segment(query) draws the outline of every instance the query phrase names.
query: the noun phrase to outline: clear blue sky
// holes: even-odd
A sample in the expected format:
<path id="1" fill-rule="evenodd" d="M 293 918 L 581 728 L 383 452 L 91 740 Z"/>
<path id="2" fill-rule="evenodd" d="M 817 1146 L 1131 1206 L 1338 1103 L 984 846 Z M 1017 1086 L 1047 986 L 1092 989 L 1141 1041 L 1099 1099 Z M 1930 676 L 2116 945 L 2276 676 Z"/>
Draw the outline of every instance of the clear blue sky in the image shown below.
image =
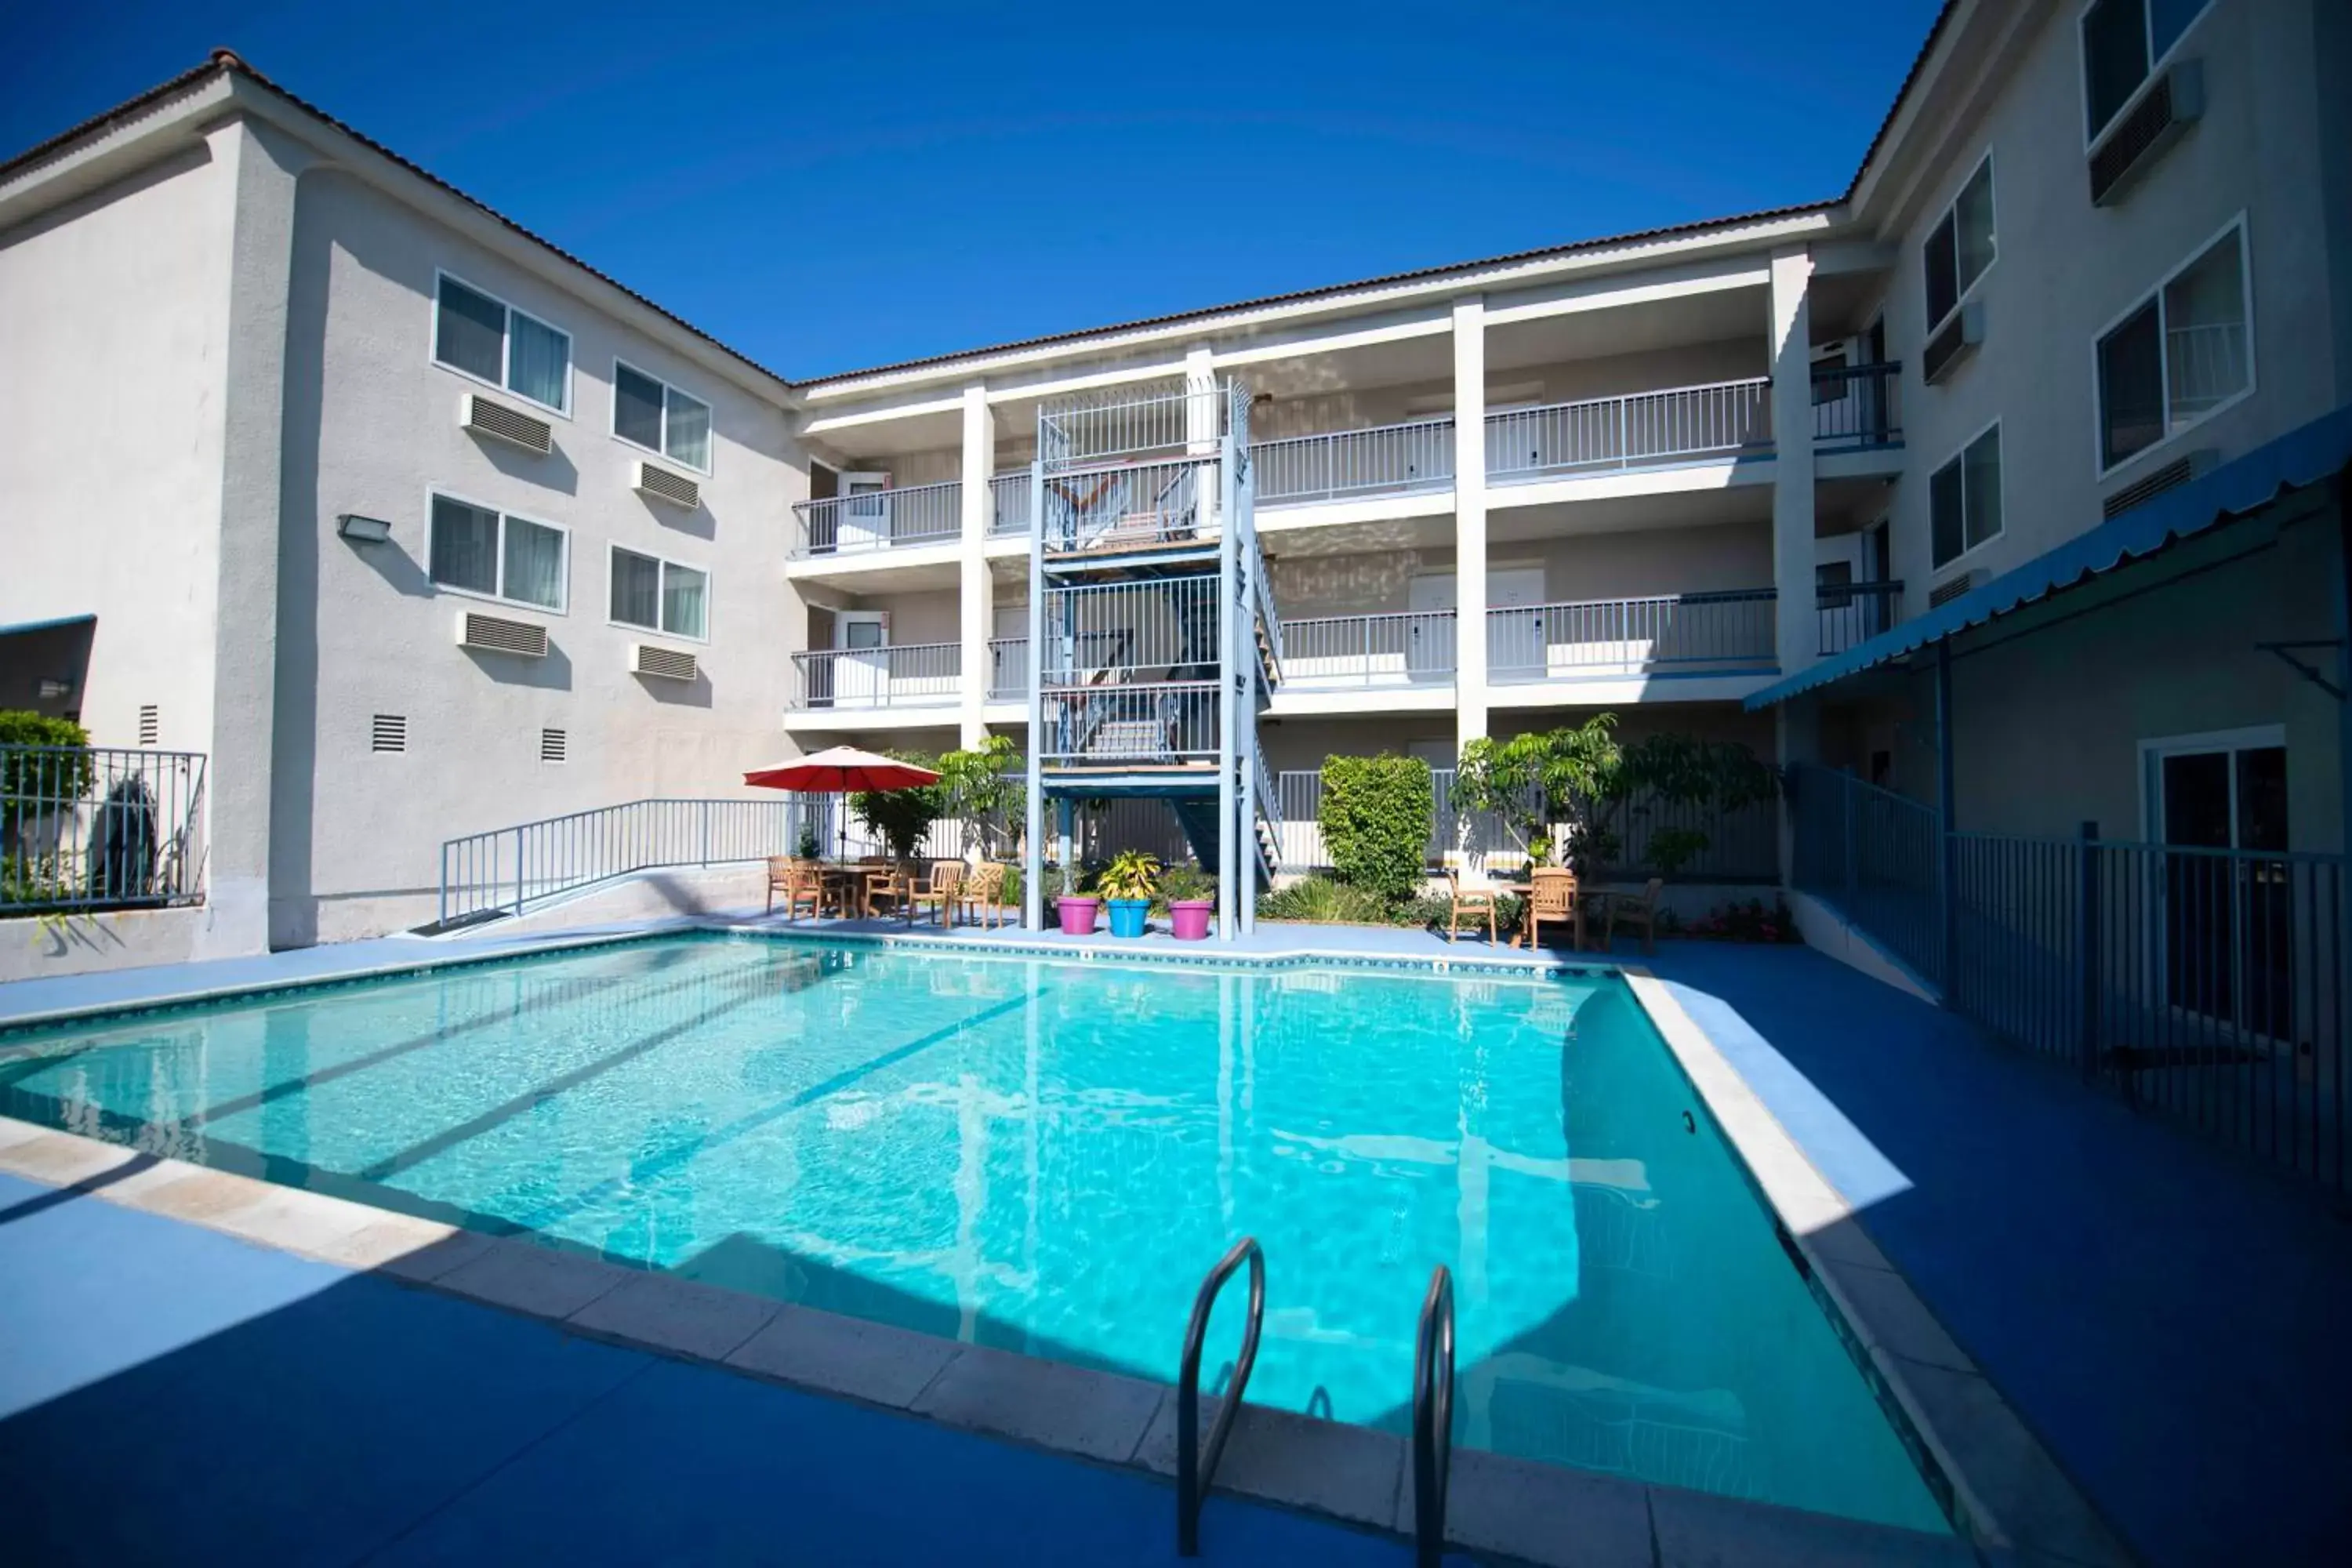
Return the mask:
<path id="1" fill-rule="evenodd" d="M 1182 8 L 1123 3 L 928 5 L 861 1 L 551 6 L 538 0 L 125 4 L 104 7 L 19 0 L 0 80 L 0 145 L 11 154 L 185 68 L 225 44 L 294 91 L 776 370 L 806 376 L 1643 227 L 1830 197 L 1843 192 L 1930 24 L 1938 0 L 1540 0 L 1535 4 L 1282 0 Z"/>

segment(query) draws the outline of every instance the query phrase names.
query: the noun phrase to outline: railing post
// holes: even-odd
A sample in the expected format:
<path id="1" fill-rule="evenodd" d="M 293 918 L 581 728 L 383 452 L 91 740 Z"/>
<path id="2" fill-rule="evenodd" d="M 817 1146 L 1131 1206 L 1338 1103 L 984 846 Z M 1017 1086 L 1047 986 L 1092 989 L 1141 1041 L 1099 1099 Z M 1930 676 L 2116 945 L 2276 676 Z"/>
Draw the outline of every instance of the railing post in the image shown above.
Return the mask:
<path id="1" fill-rule="evenodd" d="M 517 893 L 515 910 L 518 917 L 522 913 L 524 901 L 524 829 L 519 826 L 515 830 L 516 886 Z"/>
<path id="2" fill-rule="evenodd" d="M 2096 821 L 2084 821 L 2079 826 L 2075 955 L 2080 1001 L 2079 1050 L 2081 1073 L 2085 1081 L 2095 1082 L 2100 1075 L 2101 984 L 2102 924 L 2099 829 Z"/>
<path id="3" fill-rule="evenodd" d="M 700 803 L 700 847 L 699 862 L 702 868 L 707 868 L 710 862 L 710 809 L 712 803 L 707 798 Z"/>

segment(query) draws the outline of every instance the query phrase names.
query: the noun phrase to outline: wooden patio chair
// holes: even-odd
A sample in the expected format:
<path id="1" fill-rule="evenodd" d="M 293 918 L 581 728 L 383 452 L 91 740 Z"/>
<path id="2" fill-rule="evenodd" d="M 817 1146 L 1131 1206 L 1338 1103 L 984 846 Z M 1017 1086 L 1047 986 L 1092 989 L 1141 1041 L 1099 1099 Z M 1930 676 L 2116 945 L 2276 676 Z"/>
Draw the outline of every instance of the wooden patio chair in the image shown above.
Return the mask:
<path id="1" fill-rule="evenodd" d="M 887 912 L 894 908 L 906 915 L 911 924 L 912 906 L 908 901 L 914 879 L 907 869 L 886 863 L 881 868 L 866 870 L 862 879 L 861 911 L 867 918 L 876 918 L 878 912 Z"/>
<path id="2" fill-rule="evenodd" d="M 804 907 L 811 919 L 821 918 L 824 907 L 824 886 L 820 872 L 813 862 L 793 859 L 786 862 L 782 880 L 782 889 L 785 896 L 787 922 L 799 918 Z M 772 913 L 779 886 L 772 860 L 769 906 Z"/>
<path id="3" fill-rule="evenodd" d="M 1007 916 L 1003 897 L 1009 868 L 1003 864 L 992 862 L 980 867 L 960 884 L 953 902 L 957 917 L 967 917 L 982 926 L 1000 925 L 1005 922 Z"/>
<path id="4" fill-rule="evenodd" d="M 1444 855 L 1444 868 L 1449 889 L 1448 942 L 1456 940 L 1460 922 L 1466 914 L 1475 923 L 1482 916 L 1486 923 L 1490 945 L 1498 942 L 1496 894 L 1489 888 L 1465 887 L 1460 854 L 1449 851 Z"/>
<path id="5" fill-rule="evenodd" d="M 767 882 L 766 912 L 772 914 L 776 893 L 780 891 L 790 891 L 795 863 L 792 857 L 775 856 L 767 858 Z"/>
<path id="6" fill-rule="evenodd" d="M 936 908 L 940 923 L 943 928 L 951 923 L 951 914 L 957 892 L 964 878 L 966 868 L 961 860 L 940 860 L 932 863 L 928 879 L 910 881 L 905 895 L 909 922 L 926 908 Z"/>
<path id="7" fill-rule="evenodd" d="M 1526 907 L 1527 943 L 1530 951 L 1540 945 L 1542 927 L 1546 921 L 1570 926 L 1573 948 L 1580 951 L 1585 946 L 1583 903 L 1579 896 L 1577 874 L 1570 868 L 1538 867 L 1530 871 L 1530 889 Z"/>
<path id="8" fill-rule="evenodd" d="M 1630 926 L 1639 926 L 1643 934 L 1643 950 L 1645 955 L 1654 955 L 1655 923 L 1662 897 L 1663 879 L 1654 877 L 1648 880 L 1639 896 L 1618 894 L 1609 900 L 1604 947 L 1612 947 L 1616 927 L 1621 921 Z"/>

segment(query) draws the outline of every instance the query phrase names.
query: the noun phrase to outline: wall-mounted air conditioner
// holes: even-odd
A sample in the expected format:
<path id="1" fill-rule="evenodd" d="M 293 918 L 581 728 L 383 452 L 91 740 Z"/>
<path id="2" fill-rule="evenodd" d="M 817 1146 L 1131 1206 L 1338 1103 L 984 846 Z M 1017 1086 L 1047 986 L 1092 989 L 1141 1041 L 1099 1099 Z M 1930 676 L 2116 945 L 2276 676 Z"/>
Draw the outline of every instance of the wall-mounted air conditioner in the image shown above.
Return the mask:
<path id="1" fill-rule="evenodd" d="M 1985 580 L 1986 574 L 1980 571 L 1970 571 L 1957 575 L 1932 587 L 1927 599 L 1930 609 L 1939 607 L 1977 587 Z"/>
<path id="2" fill-rule="evenodd" d="M 651 645 L 636 644 L 633 646 L 631 669 L 634 674 L 646 677 L 689 682 L 697 679 L 698 668 L 697 658 L 693 653 Z"/>
<path id="3" fill-rule="evenodd" d="M 2210 470 L 2218 460 L 2218 453 L 2210 449 L 2198 449 L 2182 455 L 2109 493 L 2102 501 L 2103 518 L 2114 518 L 2169 489 L 2187 483 Z"/>
<path id="4" fill-rule="evenodd" d="M 2205 98 L 2201 60 L 2177 61 L 2158 76 L 2139 99 L 2090 150 L 2087 161 L 2091 199 L 2095 205 L 2117 205 L 2132 186 L 2204 112 Z"/>
<path id="5" fill-rule="evenodd" d="M 652 499 L 688 510 L 696 510 L 699 503 L 698 486 L 695 480 L 648 462 L 639 461 L 635 487 L 639 492 Z"/>
<path id="6" fill-rule="evenodd" d="M 509 407 L 478 394 L 467 394 L 461 398 L 460 419 L 462 426 L 471 434 L 505 443 L 542 457 L 551 451 L 552 428 L 550 423 Z"/>
<path id="7" fill-rule="evenodd" d="M 1970 356 L 1985 337 L 1985 308 L 1982 300 L 1971 300 L 1962 306 L 1941 329 L 1929 339 L 1921 356 L 1923 379 L 1930 385 L 1938 383 Z"/>
<path id="8" fill-rule="evenodd" d="M 549 650 L 549 637 L 546 626 L 471 611 L 460 611 L 457 622 L 457 641 L 460 647 L 535 658 L 545 657 Z"/>

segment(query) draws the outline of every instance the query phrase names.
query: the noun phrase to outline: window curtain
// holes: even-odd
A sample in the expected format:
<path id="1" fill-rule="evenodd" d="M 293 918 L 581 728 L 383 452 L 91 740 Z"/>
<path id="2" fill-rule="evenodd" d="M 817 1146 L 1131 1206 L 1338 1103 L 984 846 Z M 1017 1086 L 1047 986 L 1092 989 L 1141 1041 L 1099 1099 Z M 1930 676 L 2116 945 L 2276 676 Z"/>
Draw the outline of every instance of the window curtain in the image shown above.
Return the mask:
<path id="1" fill-rule="evenodd" d="M 653 629 L 659 628 L 660 590 L 660 563 L 655 559 L 616 548 L 612 552 L 611 617 L 614 622 Z"/>
<path id="2" fill-rule="evenodd" d="M 623 366 L 616 366 L 614 386 L 614 434 L 656 452 L 662 448 L 662 414 L 664 388 L 661 383 Z"/>
<path id="3" fill-rule="evenodd" d="M 509 351 L 507 385 L 518 394 L 556 410 L 565 410 L 569 364 L 569 341 L 562 332 L 519 312 L 509 313 Z"/>
<path id="4" fill-rule="evenodd" d="M 702 572 L 672 564 L 665 568 L 662 612 L 663 629 L 673 635 L 700 638 L 706 636 L 705 622 L 707 575 Z"/>
<path id="5" fill-rule="evenodd" d="M 671 389 L 667 395 L 667 453 L 673 458 L 700 470 L 709 467 L 710 410 L 707 405 Z"/>
<path id="6" fill-rule="evenodd" d="M 445 277 L 440 283 L 435 348 L 436 360 L 497 384 L 501 377 L 506 312 L 502 305 Z"/>
<path id="7" fill-rule="evenodd" d="M 435 584 L 485 594 L 498 592 L 498 514 L 437 495 L 432 500 L 429 576 Z"/>
<path id="8" fill-rule="evenodd" d="M 560 609 L 563 602 L 564 537 L 559 531 L 511 518 L 507 519 L 504 542 L 504 596 L 551 609 Z"/>
<path id="9" fill-rule="evenodd" d="M 2170 416 L 2175 424 L 2193 420 L 2243 390 L 2248 380 L 2242 259 L 2238 232 L 2232 231 L 2165 289 L 2163 304 Z"/>

